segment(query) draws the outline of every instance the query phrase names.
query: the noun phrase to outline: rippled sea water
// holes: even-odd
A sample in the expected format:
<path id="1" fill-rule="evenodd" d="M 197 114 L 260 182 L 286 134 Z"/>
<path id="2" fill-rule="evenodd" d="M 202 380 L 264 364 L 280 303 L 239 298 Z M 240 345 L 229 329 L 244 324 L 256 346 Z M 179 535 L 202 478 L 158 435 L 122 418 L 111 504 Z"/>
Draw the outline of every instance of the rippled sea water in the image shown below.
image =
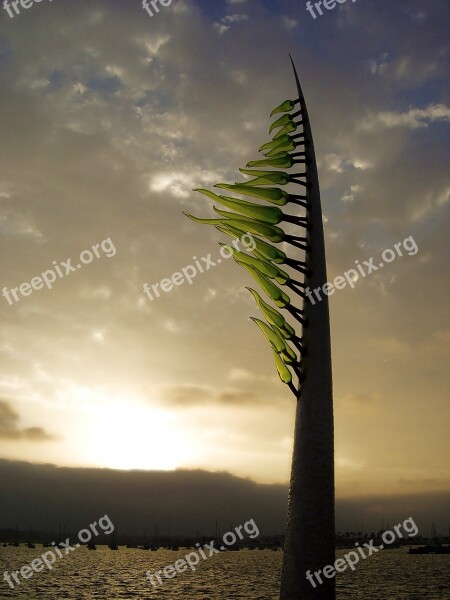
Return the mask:
<path id="1" fill-rule="evenodd" d="M 282 557 L 282 552 L 250 550 L 221 553 L 201 563 L 196 572 L 186 572 L 166 582 L 162 587 L 153 588 L 144 573 L 149 569 L 152 573 L 184 557 L 190 551 L 182 549 L 176 552 L 165 550 L 155 552 L 122 548 L 118 551 L 111 551 L 104 546 L 93 552 L 81 547 L 55 563 L 53 570 L 34 573 L 33 577 L 12 589 L 3 579 L 4 570 L 15 571 L 39 556 L 46 550 L 39 546 L 35 550 L 24 548 L 0 547 L 0 599 L 55 600 L 127 599 L 132 598 L 141 600 L 158 598 L 172 600 L 278 600 L 279 581 Z M 338 600 L 448 600 L 450 596 L 450 555 L 408 555 L 405 548 L 380 552 L 360 562 L 354 572 L 348 570 L 337 577 Z M 342 556 L 346 551 L 338 550 L 337 557 Z"/>

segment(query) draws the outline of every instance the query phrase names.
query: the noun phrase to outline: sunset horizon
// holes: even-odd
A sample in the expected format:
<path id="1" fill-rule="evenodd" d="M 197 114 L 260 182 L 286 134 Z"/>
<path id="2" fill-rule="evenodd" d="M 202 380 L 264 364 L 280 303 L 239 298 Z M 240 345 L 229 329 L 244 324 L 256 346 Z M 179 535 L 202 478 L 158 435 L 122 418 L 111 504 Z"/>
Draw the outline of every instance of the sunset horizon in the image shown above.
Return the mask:
<path id="1" fill-rule="evenodd" d="M 448 247 L 449 198 L 448 3 L 444 0 L 375 1 L 203 0 L 9 0 L 0 4 L 0 119 L 2 126 L 0 173 L 1 280 L 0 285 L 0 559 L 0 598 L 9 598 L 19 588 L 25 599 L 75 597 L 80 572 L 80 598 L 132 596 L 156 599 L 161 585 L 139 551 L 154 551 L 150 558 L 169 574 L 164 582 L 169 598 L 253 597 L 281 600 L 370 600 L 412 590 L 412 572 L 419 572 L 420 599 L 438 600 L 450 544 L 449 392 Z M 25 552 L 45 543 L 45 528 L 62 533 L 63 525 L 89 533 L 77 539 L 82 551 L 39 574 Z M 194 551 L 196 534 L 221 536 L 237 537 L 223 555 L 191 566 L 185 580 L 168 553 L 182 551 L 174 533 L 187 531 Z M 390 545 L 381 535 L 391 528 L 392 548 L 368 559 L 360 554 L 374 531 L 378 550 Z M 360 561 L 341 575 L 338 562 L 347 541 Z M 111 519 L 111 532 L 94 533 L 102 515 Z M 420 553 L 436 555 L 425 569 Z M 251 519 L 260 533 L 253 540 Z"/>

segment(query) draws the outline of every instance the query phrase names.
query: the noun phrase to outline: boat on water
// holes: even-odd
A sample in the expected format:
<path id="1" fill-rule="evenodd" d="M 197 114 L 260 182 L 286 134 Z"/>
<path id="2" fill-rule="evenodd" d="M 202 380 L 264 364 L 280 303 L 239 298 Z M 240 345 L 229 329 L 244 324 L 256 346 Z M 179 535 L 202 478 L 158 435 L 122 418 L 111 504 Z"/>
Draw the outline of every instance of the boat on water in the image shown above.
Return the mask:
<path id="1" fill-rule="evenodd" d="M 146 543 L 141 546 L 137 546 L 137 548 L 149 551 L 157 551 L 159 550 L 159 546 L 154 544 L 153 545 Z"/>
<path id="2" fill-rule="evenodd" d="M 416 555 L 429 554 L 450 554 L 450 545 L 443 545 L 438 537 L 434 523 L 432 525 L 431 537 L 427 540 L 432 543 L 422 546 L 413 547 L 409 546 L 408 554 Z"/>
<path id="3" fill-rule="evenodd" d="M 116 528 L 113 532 L 113 535 L 111 543 L 107 547 L 111 550 L 119 550 L 119 547 L 117 543 L 116 542 Z"/>
<path id="4" fill-rule="evenodd" d="M 416 555 L 429 554 L 450 554 L 450 545 L 434 544 L 436 545 L 427 545 L 423 546 L 415 547 L 410 546 L 408 550 L 408 554 Z"/>

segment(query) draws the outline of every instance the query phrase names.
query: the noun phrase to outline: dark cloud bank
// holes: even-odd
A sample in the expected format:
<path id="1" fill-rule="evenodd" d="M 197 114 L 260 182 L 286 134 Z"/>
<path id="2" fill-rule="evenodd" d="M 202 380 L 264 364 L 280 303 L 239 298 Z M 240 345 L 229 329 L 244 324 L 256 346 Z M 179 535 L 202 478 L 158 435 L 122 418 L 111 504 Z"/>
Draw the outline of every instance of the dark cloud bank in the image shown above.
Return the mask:
<path id="1" fill-rule="evenodd" d="M 35 441 L 49 441 L 55 439 L 41 427 L 36 427 L 20 428 L 18 424 L 20 418 L 19 415 L 9 403 L 3 400 L 0 400 L 0 440 L 22 440 Z"/>
<path id="2" fill-rule="evenodd" d="M 198 470 L 180 470 L 173 472 L 151 471 L 124 471 L 90 468 L 64 468 L 51 465 L 39 465 L 16 461 L 0 460 L 0 528 L 12 527 L 57 530 L 62 523 L 66 530 L 75 532 L 107 513 L 119 527 L 122 534 L 152 532 L 156 523 L 161 533 L 174 533 L 195 535 L 197 528 L 202 535 L 212 534 L 217 519 L 220 529 L 227 530 L 253 517 L 263 533 L 270 534 L 284 529 L 287 498 L 287 485 L 268 485 L 260 484 L 225 473 L 214 473 Z M 355 530 L 363 525 L 365 531 L 380 529 L 382 517 L 385 525 L 393 525 L 412 516 L 424 535 L 434 521 L 439 531 L 447 532 L 450 492 L 431 494 L 363 497 L 337 500 L 337 528 Z"/>

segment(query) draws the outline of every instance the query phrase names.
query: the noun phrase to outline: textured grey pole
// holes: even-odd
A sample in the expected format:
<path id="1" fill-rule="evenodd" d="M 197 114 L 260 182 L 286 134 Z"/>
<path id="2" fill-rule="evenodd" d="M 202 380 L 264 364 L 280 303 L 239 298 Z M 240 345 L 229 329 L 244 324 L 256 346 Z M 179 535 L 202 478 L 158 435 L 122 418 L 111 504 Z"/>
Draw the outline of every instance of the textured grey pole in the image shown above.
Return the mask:
<path id="1" fill-rule="evenodd" d="M 304 380 L 297 405 L 287 524 L 281 582 L 280 600 L 335 600 L 335 579 L 328 579 L 322 574 L 322 586 L 314 577 L 315 587 L 305 578 L 308 571 L 315 572 L 335 562 L 334 484 L 334 437 L 330 332 L 328 298 L 322 293 L 322 301 L 315 304 L 306 299 L 304 306 L 305 315 L 308 325 L 303 331 L 304 345 L 307 350 L 302 366 Z M 309 234 L 310 250 L 307 254 L 307 267 L 310 273 L 306 278 L 306 286 L 312 290 L 323 285 L 327 280 L 324 236 L 318 177 L 312 135 L 306 107 L 294 63 L 293 65 L 302 112 L 306 120 L 304 131 L 307 142 L 306 157 L 311 160 L 307 167 L 307 179 L 311 184 L 308 194 L 311 207 L 308 214 L 311 230 Z"/>

